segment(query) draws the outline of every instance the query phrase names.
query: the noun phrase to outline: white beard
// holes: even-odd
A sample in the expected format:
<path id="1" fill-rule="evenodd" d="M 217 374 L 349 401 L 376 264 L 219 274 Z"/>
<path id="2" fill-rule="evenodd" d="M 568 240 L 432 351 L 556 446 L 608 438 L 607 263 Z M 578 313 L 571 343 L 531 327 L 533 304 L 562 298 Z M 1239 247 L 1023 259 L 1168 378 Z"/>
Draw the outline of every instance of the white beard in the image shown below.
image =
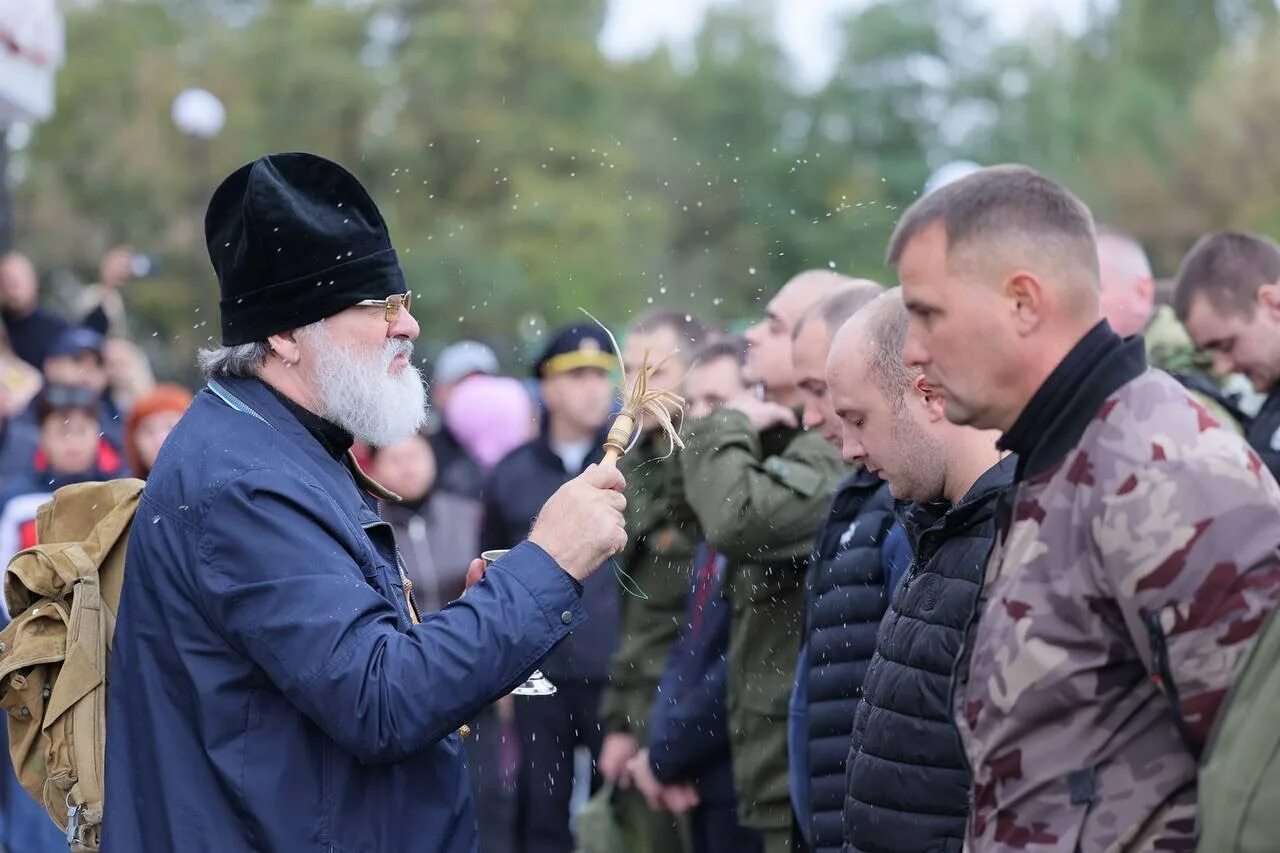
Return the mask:
<path id="1" fill-rule="evenodd" d="M 425 392 L 422 376 L 411 360 L 413 343 L 404 339 L 391 339 L 380 349 L 346 346 L 335 341 L 324 323 L 320 321 L 298 331 L 311 363 L 311 379 L 322 410 L 318 414 L 351 433 L 357 439 L 377 447 L 392 445 L 409 437 L 422 427 L 426 420 Z M 397 355 L 404 355 L 411 362 L 395 373 L 389 372 L 392 361 Z"/>

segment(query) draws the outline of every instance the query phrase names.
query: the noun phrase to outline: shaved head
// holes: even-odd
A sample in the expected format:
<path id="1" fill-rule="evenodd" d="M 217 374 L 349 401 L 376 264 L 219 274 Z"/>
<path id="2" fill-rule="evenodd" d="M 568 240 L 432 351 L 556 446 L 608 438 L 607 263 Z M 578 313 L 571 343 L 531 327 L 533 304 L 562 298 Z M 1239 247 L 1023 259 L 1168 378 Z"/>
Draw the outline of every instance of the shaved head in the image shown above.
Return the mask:
<path id="1" fill-rule="evenodd" d="M 802 317 L 821 301 L 858 281 L 828 270 L 811 270 L 800 273 L 787 281 L 766 307 L 764 319 L 745 332 L 748 343 L 747 372 L 753 381 L 763 383 L 768 399 L 790 406 L 799 405 L 797 382 L 793 368 L 791 347 L 793 330 Z"/>
<path id="2" fill-rule="evenodd" d="M 834 285 L 831 293 L 809 308 L 795 325 L 792 335 L 792 358 L 795 381 L 803 407 L 802 422 L 808 430 L 818 430 L 829 443 L 839 449 L 841 442 L 840 429 L 827 393 L 826 370 L 832 336 L 857 310 L 885 291 L 881 285 L 867 280 L 847 280 Z"/>
<path id="3" fill-rule="evenodd" d="M 1145 251 L 1135 239 L 1119 231 L 1100 225 L 1097 230 L 1097 241 L 1100 271 L 1101 297 L 1100 302 L 1103 315 L 1118 334 L 1127 337 L 1142 332 L 1150 320 L 1155 304 L 1155 285 L 1149 260 Z"/>
<path id="4" fill-rule="evenodd" d="M 832 292 L 810 307 L 795 324 L 792 333 L 793 341 L 797 340 L 808 323 L 817 320 L 823 324 L 828 342 L 837 330 L 855 313 L 871 301 L 885 292 L 884 286 L 870 279 L 847 279 L 834 285 Z"/>
<path id="5" fill-rule="evenodd" d="M 837 335 L 845 347 L 861 346 L 867 365 L 868 377 L 879 387 L 891 404 L 899 405 L 907 391 L 922 372 L 919 367 L 908 366 L 902 357 L 909 325 L 909 317 L 899 289 L 892 289 L 871 300 L 837 331 Z M 832 350 L 836 349 L 834 340 Z"/>

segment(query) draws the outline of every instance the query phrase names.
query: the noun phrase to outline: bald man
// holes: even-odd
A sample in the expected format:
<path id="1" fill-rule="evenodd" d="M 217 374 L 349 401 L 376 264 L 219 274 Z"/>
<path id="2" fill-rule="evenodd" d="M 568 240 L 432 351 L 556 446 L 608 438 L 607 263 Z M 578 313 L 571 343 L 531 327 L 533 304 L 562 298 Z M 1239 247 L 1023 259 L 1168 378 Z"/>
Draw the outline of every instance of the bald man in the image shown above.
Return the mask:
<path id="1" fill-rule="evenodd" d="M 804 312 L 846 279 L 821 270 L 795 276 L 769 302 L 763 319 L 748 331 L 748 371 L 763 392 L 744 394 L 710 416 L 686 425 L 686 449 L 680 456 L 688 500 L 709 546 L 729 560 L 725 584 L 732 611 L 728 677 L 729 735 L 740 821 L 761 832 L 768 853 L 791 851 L 794 827 L 788 787 L 787 712 L 802 629 L 805 568 L 833 490 L 848 472 L 834 449 L 816 432 L 800 428 L 800 398 L 791 358 L 791 331 Z"/>
<path id="2" fill-rule="evenodd" d="M 1098 251 L 1090 211 L 1069 191 L 1024 166 L 983 169 L 917 202 L 904 214 L 891 239 L 887 261 L 896 267 L 911 320 L 903 355 L 945 399 L 945 414 L 952 422 L 1002 431 L 1001 447 L 1019 455 L 1013 487 L 997 513 L 997 537 L 958 669 L 953 709 L 975 782 L 967 849 L 1191 849 L 1197 840 L 1197 760 L 1236 672 L 1280 593 L 1280 487 L 1241 437 L 1220 425 L 1169 375 L 1147 368 L 1141 339 L 1121 339 L 1100 316 Z"/>
<path id="3" fill-rule="evenodd" d="M 1209 356 L 1197 349 L 1191 337 L 1179 321 L 1172 306 L 1155 306 L 1155 283 L 1147 253 L 1134 238 L 1113 228 L 1099 225 L 1096 229 L 1100 272 L 1100 304 L 1103 316 L 1121 337 L 1143 334 L 1148 364 L 1166 371 L 1183 385 L 1223 425 L 1243 434 L 1241 422 L 1244 418 L 1211 376 L 1212 361 Z"/>
<path id="4" fill-rule="evenodd" d="M 998 433 L 952 424 L 943 416 L 944 401 L 917 369 L 903 365 L 902 354 L 908 319 L 899 291 L 879 296 L 838 330 L 827 367 L 832 402 L 840 420 L 845 461 L 861 463 L 884 480 L 899 509 L 913 557 L 905 579 L 895 587 L 888 612 L 881 622 L 853 721 L 853 738 L 844 744 L 848 752 L 843 827 L 846 850 L 891 853 L 961 850 L 964 842 L 971 780 L 948 705 L 953 683 L 952 674 L 976 603 L 983 562 L 993 540 L 997 500 L 1012 478 L 1014 459 L 1002 460 L 996 446 Z"/>
<path id="5" fill-rule="evenodd" d="M 816 853 L 838 853 L 843 843 L 842 822 L 849 729 L 861 695 L 863 680 L 875 649 L 876 631 L 895 583 L 911 558 L 904 531 L 895 521 L 892 497 L 880 477 L 859 466 L 837 487 L 826 518 L 816 538 L 806 581 L 803 643 L 796 670 L 789 730 L 789 751 L 793 805 L 809 848 Z M 883 285 L 865 279 L 834 284 L 831 294 L 805 312 L 792 330 L 792 361 L 803 408 L 803 425 L 820 433 L 833 448 L 841 448 L 841 430 L 827 382 L 826 367 L 833 336 L 854 313 L 884 292 Z"/>

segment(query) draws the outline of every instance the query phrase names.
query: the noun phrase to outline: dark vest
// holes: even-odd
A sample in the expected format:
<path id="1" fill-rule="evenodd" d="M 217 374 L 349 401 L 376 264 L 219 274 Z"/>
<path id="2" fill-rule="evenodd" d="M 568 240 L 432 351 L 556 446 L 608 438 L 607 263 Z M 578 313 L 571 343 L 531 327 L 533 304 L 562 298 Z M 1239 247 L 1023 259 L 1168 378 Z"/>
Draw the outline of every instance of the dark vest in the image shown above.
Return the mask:
<path id="1" fill-rule="evenodd" d="M 1246 433 L 1246 438 L 1253 449 L 1257 452 L 1273 475 L 1280 480 L 1280 387 L 1270 393 L 1256 417 L 1249 423 Z"/>
<path id="2" fill-rule="evenodd" d="M 809 571 L 806 607 L 807 644 L 807 740 L 809 801 L 812 811 L 811 840 L 814 851 L 838 851 L 842 844 L 841 811 L 845 793 L 845 771 L 852 721 L 862 694 L 862 681 L 875 651 L 876 633 L 888 603 L 881 547 L 894 520 L 893 503 L 886 484 L 877 476 L 860 469 L 841 484 L 833 499 L 831 511 L 816 540 L 815 555 Z"/>
<path id="3" fill-rule="evenodd" d="M 973 612 L 995 530 L 995 510 L 1000 492 L 1011 482 L 1016 460 L 1011 456 L 986 472 L 958 504 L 913 505 L 901 517 L 916 555 L 880 627 L 876 654 L 863 681 L 864 697 L 856 714 L 848 763 L 848 788 L 844 808 L 844 836 L 853 851 L 961 851 L 964 844 L 971 775 L 951 713 L 950 696 L 954 666 Z"/>

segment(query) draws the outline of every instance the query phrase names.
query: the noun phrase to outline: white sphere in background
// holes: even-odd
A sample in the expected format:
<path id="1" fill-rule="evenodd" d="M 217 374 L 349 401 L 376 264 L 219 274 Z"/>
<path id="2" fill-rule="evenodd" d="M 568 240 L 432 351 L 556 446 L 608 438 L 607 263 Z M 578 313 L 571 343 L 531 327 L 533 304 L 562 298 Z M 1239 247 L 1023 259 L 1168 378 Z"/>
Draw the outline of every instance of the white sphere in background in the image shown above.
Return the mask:
<path id="1" fill-rule="evenodd" d="M 226 114 L 225 107 L 218 97 L 205 89 L 189 88 L 178 94 L 171 105 L 171 116 L 175 125 L 182 133 L 204 139 L 211 139 L 220 132 L 225 122 Z"/>
<path id="2" fill-rule="evenodd" d="M 969 160 L 956 160 L 947 163 L 935 170 L 926 181 L 921 196 L 927 195 L 939 188 L 969 175 L 981 169 L 981 165 Z"/>

